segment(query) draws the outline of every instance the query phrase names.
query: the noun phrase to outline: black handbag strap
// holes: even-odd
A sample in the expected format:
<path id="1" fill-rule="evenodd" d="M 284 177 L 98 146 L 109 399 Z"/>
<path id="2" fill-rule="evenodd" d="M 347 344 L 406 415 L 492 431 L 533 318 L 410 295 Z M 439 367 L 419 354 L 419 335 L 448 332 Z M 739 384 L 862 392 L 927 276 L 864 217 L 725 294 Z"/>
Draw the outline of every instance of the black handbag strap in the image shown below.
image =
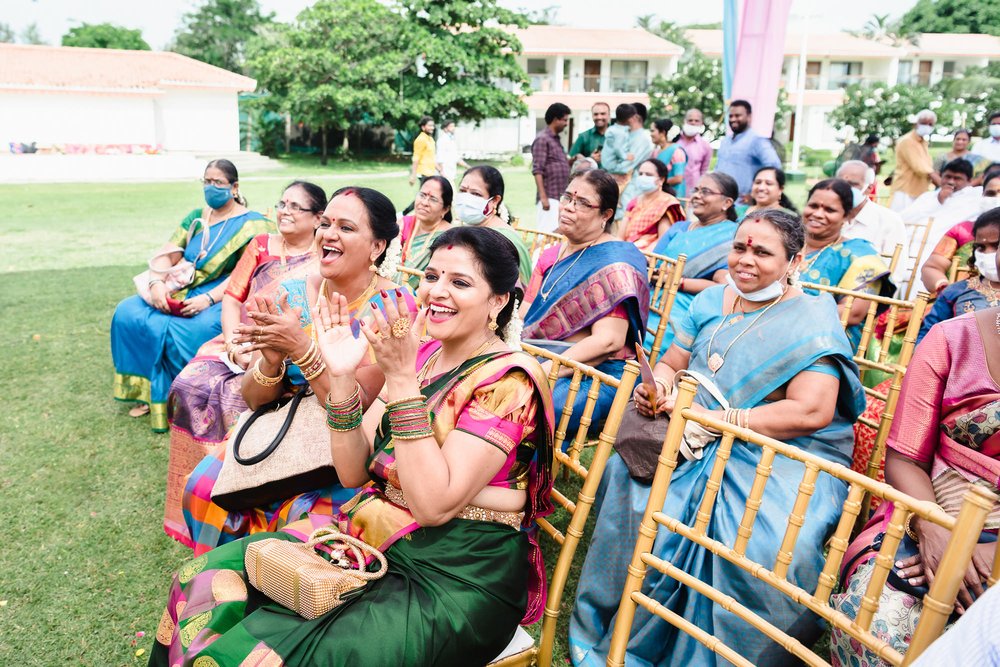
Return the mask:
<path id="1" fill-rule="evenodd" d="M 272 442 L 261 452 L 248 458 L 243 458 L 240 454 L 240 445 L 245 434 L 251 425 L 260 417 L 281 408 L 285 403 L 280 398 L 256 409 L 242 426 L 235 436 L 233 448 L 234 459 L 240 464 L 246 466 L 254 465 L 264 460 L 275 451 L 289 429 L 299 404 L 305 397 L 314 395 L 309 386 L 304 390 L 297 392 L 291 399 L 288 412 L 282 425 Z"/>

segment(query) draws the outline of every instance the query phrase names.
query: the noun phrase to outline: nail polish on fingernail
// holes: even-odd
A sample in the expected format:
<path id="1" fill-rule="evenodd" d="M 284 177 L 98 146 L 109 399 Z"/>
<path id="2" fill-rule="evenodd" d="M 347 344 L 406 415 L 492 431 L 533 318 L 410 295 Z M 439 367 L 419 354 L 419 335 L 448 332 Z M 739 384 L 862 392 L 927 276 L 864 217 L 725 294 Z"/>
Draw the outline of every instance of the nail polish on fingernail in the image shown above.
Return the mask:
<path id="1" fill-rule="evenodd" d="M 401 298 L 402 296 L 401 290 L 400 289 L 396 289 L 395 291 L 395 295 L 397 299 Z"/>
<path id="2" fill-rule="evenodd" d="M 373 311 L 377 309 L 377 305 L 375 303 L 371 303 L 369 304 Z"/>
<path id="3" fill-rule="evenodd" d="M 384 300 L 384 298 L 388 298 L 388 295 L 386 291 L 385 290 L 381 290 L 380 293 L 381 296 Z"/>

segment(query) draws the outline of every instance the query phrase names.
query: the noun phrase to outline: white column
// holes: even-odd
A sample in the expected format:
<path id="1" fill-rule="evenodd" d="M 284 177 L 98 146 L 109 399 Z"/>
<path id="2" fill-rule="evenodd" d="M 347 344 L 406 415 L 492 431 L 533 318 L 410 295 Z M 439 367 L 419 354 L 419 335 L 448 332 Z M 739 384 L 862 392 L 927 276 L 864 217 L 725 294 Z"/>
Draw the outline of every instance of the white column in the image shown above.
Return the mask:
<path id="1" fill-rule="evenodd" d="M 601 68 L 599 92 L 604 93 L 609 93 L 611 90 L 611 82 L 610 71 L 611 67 L 609 58 L 601 58 Z M 614 113 L 614 107 L 610 112 Z"/>
<path id="2" fill-rule="evenodd" d="M 555 57 L 555 63 L 554 70 L 552 73 L 552 92 L 562 92 L 563 73 L 564 63 L 563 56 L 560 55 Z"/>
<path id="3" fill-rule="evenodd" d="M 888 87 L 894 86 L 898 83 L 899 65 L 899 57 L 894 57 L 890 59 L 887 80 Z"/>

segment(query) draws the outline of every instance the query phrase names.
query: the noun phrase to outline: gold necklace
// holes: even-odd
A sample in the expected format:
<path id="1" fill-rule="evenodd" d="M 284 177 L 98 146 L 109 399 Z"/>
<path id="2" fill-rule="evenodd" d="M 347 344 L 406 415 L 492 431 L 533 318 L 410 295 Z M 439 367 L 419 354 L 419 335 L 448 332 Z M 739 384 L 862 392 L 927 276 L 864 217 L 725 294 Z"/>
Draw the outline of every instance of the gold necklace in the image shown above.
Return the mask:
<path id="1" fill-rule="evenodd" d="M 428 359 L 417 375 L 418 384 L 423 382 L 429 376 L 431 371 L 435 365 L 441 353 L 442 349 L 438 348 Z M 484 353 L 494 342 L 495 334 L 492 333 L 488 335 L 487 340 L 474 351 L 467 359 L 472 359 L 477 357 Z"/>
<path id="2" fill-rule="evenodd" d="M 814 265 L 826 250 L 841 242 L 841 237 L 838 237 L 836 240 L 824 246 L 818 250 L 812 259 L 808 261 L 802 269 L 800 269 L 800 273 L 804 275 Z"/>
<path id="3" fill-rule="evenodd" d="M 981 276 L 978 276 L 978 287 L 974 287 L 985 299 L 990 306 L 997 306 L 1000 302 L 1000 290 L 990 285 L 988 280 Z"/>
<path id="4" fill-rule="evenodd" d="M 586 246 L 580 253 L 579 255 L 549 288 L 547 293 L 545 290 L 545 282 L 551 275 L 547 276 L 543 279 L 542 284 L 539 289 L 539 294 L 546 300 L 560 280 L 565 277 L 568 273 L 583 256 L 587 250 L 595 244 L 600 237 L 599 237 Z M 556 261 L 550 268 L 550 272 L 555 265 L 564 258 L 557 257 Z"/>
<path id="5" fill-rule="evenodd" d="M 360 305 L 367 301 L 374 295 L 379 275 L 373 272 L 371 280 L 366 288 L 358 298 L 350 302 L 348 306 L 349 313 L 355 312 Z M 318 296 L 316 304 L 316 312 L 319 312 L 319 306 L 322 300 L 327 298 L 327 279 L 323 278 L 318 292 Z"/>
<path id="6" fill-rule="evenodd" d="M 707 352 L 708 360 L 707 364 L 713 375 L 724 365 L 726 356 L 737 341 L 745 334 L 765 315 L 768 310 L 781 301 L 784 295 L 784 289 L 781 295 L 761 310 L 760 314 L 752 320 L 748 326 L 733 339 L 721 355 L 718 353 L 712 353 L 715 336 L 726 323 L 728 317 L 734 314 L 737 304 L 742 299 L 738 296 L 735 301 L 732 308 L 728 316 L 724 316 L 722 320 L 713 332 L 708 345 Z"/>
<path id="7" fill-rule="evenodd" d="M 286 239 L 282 236 L 281 244 L 281 248 L 280 263 L 282 267 L 286 267 L 286 256 L 289 255 L 287 243 Z M 310 243 L 304 251 L 296 252 L 293 256 L 301 255 L 309 252 L 312 248 L 312 243 Z"/>

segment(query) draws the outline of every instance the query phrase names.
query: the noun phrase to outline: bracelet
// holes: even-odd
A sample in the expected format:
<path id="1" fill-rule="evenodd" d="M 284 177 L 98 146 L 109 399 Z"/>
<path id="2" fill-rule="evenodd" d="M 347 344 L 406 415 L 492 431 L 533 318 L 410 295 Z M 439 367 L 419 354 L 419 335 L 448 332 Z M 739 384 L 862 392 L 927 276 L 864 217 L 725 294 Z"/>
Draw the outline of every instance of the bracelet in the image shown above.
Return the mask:
<path id="1" fill-rule="evenodd" d="M 934 287 L 935 292 L 939 292 L 950 284 L 947 278 L 943 278 L 938 280 L 935 284 L 935 289 Z"/>
<path id="2" fill-rule="evenodd" d="M 393 440 L 415 440 L 433 436 L 430 412 L 424 395 L 420 395 L 389 402 L 386 406 L 386 413 L 388 417 Z"/>
<path id="3" fill-rule="evenodd" d="M 252 371 L 252 376 L 255 382 L 264 387 L 272 387 L 280 383 L 284 377 L 286 370 L 286 362 L 282 361 L 278 376 L 272 377 L 266 376 L 260 369 L 261 362 L 263 361 L 263 356 L 256 361 Z"/>
<path id="4" fill-rule="evenodd" d="M 671 392 L 667 385 L 667 383 L 665 379 L 661 377 L 654 376 L 654 385 L 662 387 L 664 391 L 665 395 L 669 396 Z"/>
<path id="5" fill-rule="evenodd" d="M 301 368 L 312 364 L 319 355 L 317 346 L 315 341 L 311 339 L 310 345 L 304 355 L 298 359 L 291 362 L 293 364 Z"/>
<path id="6" fill-rule="evenodd" d="M 363 414 L 360 396 L 360 385 L 356 383 L 355 390 L 347 399 L 340 401 L 332 401 L 332 395 L 328 394 L 326 399 L 327 425 L 330 430 L 336 432 L 346 432 L 354 430 L 360 427 L 363 421 Z"/>
<path id="7" fill-rule="evenodd" d="M 164 280 L 160 278 L 153 278 L 155 279 L 150 279 L 147 286 L 150 287 L 154 284 L 157 283 L 162 283 L 166 284 Z"/>
<path id="8" fill-rule="evenodd" d="M 904 530 L 906 534 L 915 542 L 919 542 L 919 536 L 913 527 L 913 521 L 916 517 L 915 513 L 910 513 L 907 518 L 904 524 Z"/>
<path id="9" fill-rule="evenodd" d="M 207 296 L 210 302 L 210 306 L 209 307 L 216 305 L 216 301 L 210 292 L 207 292 L 203 295 Z"/>
<path id="10" fill-rule="evenodd" d="M 301 369 L 304 377 L 306 381 L 310 382 L 319 377 L 322 373 L 326 371 L 327 367 L 324 360 L 321 357 L 317 362 L 305 369 Z"/>
<path id="11" fill-rule="evenodd" d="M 678 284 L 678 289 L 679 293 L 684 291 L 683 286 L 684 288 L 684 279 L 682 278 Z"/>

